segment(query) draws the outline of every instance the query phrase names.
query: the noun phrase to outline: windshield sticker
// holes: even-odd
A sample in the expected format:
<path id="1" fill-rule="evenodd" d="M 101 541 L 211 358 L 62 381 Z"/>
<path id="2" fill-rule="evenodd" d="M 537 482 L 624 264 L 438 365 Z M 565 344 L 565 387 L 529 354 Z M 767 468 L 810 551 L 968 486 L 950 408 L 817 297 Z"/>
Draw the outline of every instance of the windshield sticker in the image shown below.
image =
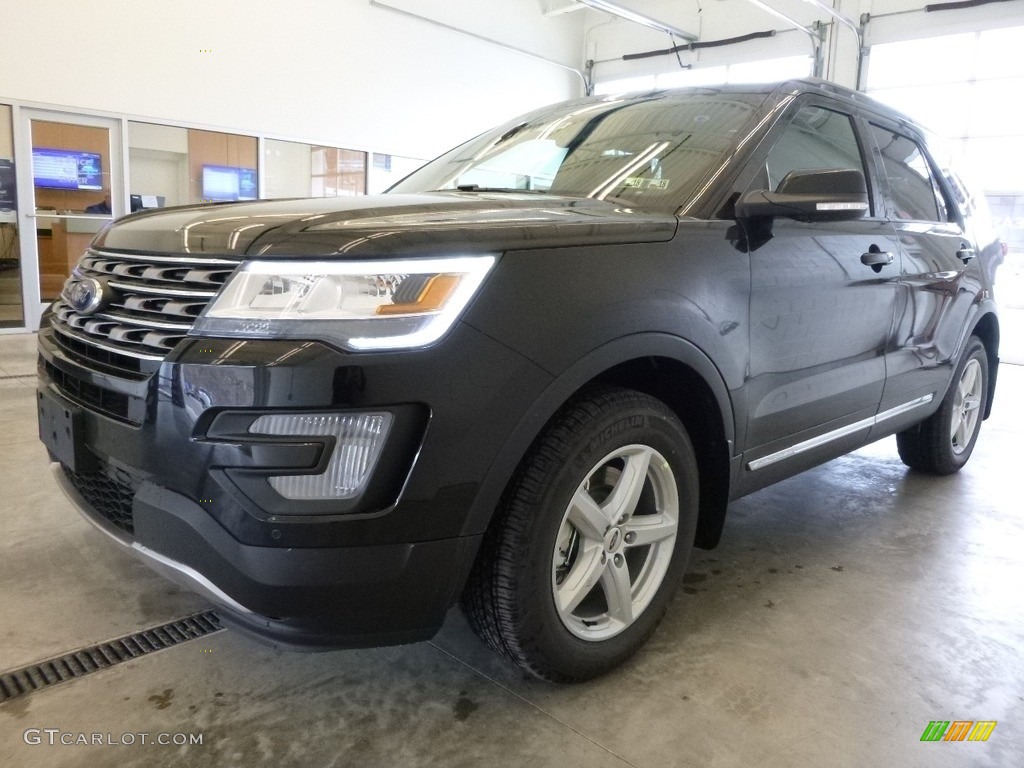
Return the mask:
<path id="1" fill-rule="evenodd" d="M 624 187 L 642 189 L 654 189 L 665 190 L 669 188 L 670 179 L 650 179 L 639 177 L 627 177 L 624 182 Z"/>

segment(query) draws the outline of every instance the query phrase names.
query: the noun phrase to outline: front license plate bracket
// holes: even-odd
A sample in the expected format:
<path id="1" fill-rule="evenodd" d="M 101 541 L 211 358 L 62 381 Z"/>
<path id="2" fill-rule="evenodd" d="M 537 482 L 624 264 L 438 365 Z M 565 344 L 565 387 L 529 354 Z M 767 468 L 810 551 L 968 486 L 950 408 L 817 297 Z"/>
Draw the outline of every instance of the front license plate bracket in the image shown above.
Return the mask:
<path id="1" fill-rule="evenodd" d="M 81 409 L 70 403 L 63 401 L 46 389 L 38 389 L 37 396 L 39 435 L 41 440 L 55 458 L 74 472 L 88 471 L 96 468 L 95 458 L 82 441 L 83 426 Z"/>

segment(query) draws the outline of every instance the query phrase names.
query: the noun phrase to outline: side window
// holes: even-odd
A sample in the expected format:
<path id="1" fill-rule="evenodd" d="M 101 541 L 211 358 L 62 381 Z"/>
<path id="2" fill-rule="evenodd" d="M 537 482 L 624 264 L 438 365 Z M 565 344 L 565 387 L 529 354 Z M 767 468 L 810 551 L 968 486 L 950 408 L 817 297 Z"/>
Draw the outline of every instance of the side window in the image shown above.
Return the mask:
<path id="1" fill-rule="evenodd" d="M 894 207 L 894 215 L 897 219 L 942 222 L 950 220 L 946 206 L 925 156 L 915 140 L 882 127 L 872 124 L 871 131 L 879 150 L 889 183 Z"/>
<path id="2" fill-rule="evenodd" d="M 865 173 L 865 167 L 851 119 L 848 115 L 821 107 L 807 106 L 799 111 L 770 151 L 764 168 L 752 187 L 776 190 L 787 174 L 795 170 L 854 169 Z"/>

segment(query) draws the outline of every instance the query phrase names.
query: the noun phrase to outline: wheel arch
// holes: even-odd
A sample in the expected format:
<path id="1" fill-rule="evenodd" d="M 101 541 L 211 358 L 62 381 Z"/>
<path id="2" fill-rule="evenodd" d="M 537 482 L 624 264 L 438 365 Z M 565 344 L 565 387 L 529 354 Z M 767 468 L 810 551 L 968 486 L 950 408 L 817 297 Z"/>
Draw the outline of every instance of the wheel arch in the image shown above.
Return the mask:
<path id="1" fill-rule="evenodd" d="M 486 531 L 501 496 L 517 468 L 544 427 L 564 404 L 589 384 L 603 384 L 637 390 L 657 398 L 675 412 L 686 428 L 697 456 L 701 484 L 699 517 L 695 545 L 707 549 L 714 548 L 720 537 L 730 492 L 730 462 L 735 442 L 735 421 L 731 396 L 721 373 L 703 351 L 688 341 L 666 334 L 644 334 L 620 338 L 594 350 L 573 364 L 548 385 L 506 440 L 481 485 L 463 530 L 464 536 Z"/>

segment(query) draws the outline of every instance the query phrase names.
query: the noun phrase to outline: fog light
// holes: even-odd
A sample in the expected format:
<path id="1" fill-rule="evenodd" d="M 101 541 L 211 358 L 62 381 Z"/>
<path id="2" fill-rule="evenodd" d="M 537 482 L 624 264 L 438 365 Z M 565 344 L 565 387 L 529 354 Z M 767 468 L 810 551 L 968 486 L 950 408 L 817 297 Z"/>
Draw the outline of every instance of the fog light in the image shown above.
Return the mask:
<path id="1" fill-rule="evenodd" d="M 276 414 L 260 416 L 249 428 L 250 433 L 269 435 L 292 436 L 335 437 L 335 444 L 326 469 L 319 474 L 273 476 L 268 479 L 271 486 L 284 498 L 298 500 L 351 499 L 361 493 L 378 460 L 392 422 L 391 413 L 362 413 L 358 414 Z"/>

